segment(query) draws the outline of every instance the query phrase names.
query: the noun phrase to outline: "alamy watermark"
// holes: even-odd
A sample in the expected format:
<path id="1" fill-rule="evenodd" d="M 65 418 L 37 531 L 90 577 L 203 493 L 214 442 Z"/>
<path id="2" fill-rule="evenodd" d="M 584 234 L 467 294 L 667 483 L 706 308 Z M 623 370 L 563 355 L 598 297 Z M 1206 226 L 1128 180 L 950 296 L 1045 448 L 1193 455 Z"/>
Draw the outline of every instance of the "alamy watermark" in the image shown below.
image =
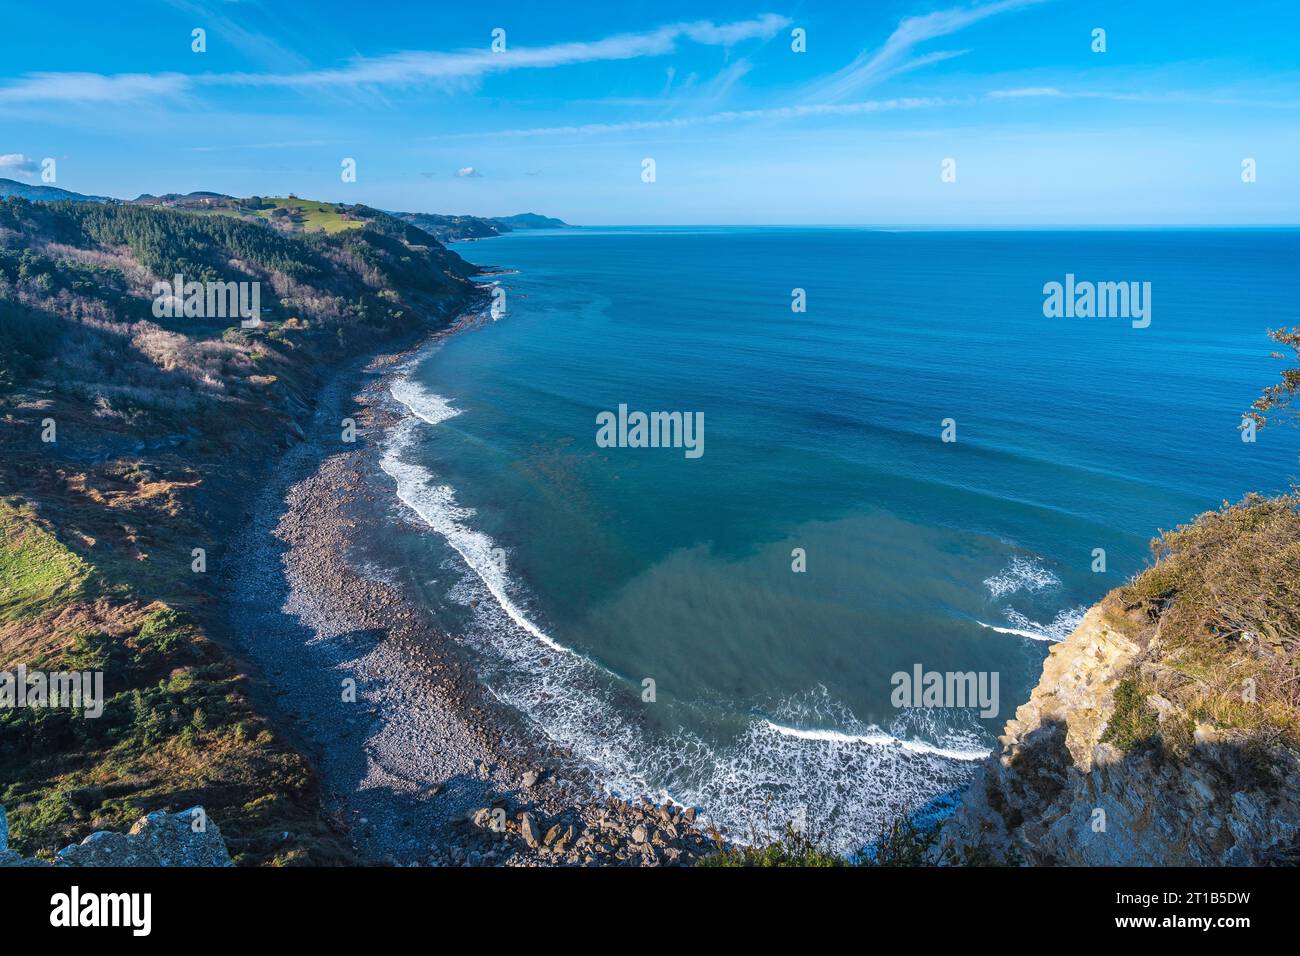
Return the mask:
<path id="1" fill-rule="evenodd" d="M 242 328 L 255 328 L 261 326 L 260 281 L 225 282 L 186 282 L 183 275 L 177 273 L 171 282 L 159 281 L 153 284 L 152 293 L 154 297 L 153 314 L 156 318 L 240 318 Z"/>
<path id="2" fill-rule="evenodd" d="M 130 892 L 117 893 L 103 892 L 82 892 L 78 885 L 72 885 L 67 893 L 57 893 L 50 897 L 51 912 L 49 918 L 50 926 L 57 928 L 90 927 L 94 928 L 115 927 L 130 928 L 134 937 L 150 936 L 151 931 L 152 893 Z"/>
<path id="3" fill-rule="evenodd" d="M 999 711 L 999 672 L 950 672 L 924 671 L 920 663 L 914 664 L 911 672 L 899 671 L 890 676 L 893 687 L 891 702 L 897 708 L 965 708 L 978 707 L 981 718 L 995 718 Z"/>
<path id="4" fill-rule="evenodd" d="M 1144 329 L 1151 324 L 1152 294 L 1151 282 L 1076 281 L 1074 273 L 1066 273 L 1065 282 L 1049 281 L 1043 287 L 1043 316 L 1050 318 L 1129 318 L 1133 328 Z"/>
<path id="5" fill-rule="evenodd" d="M 628 412 L 627 404 L 619 404 L 617 413 L 604 410 L 596 415 L 597 428 L 596 445 L 602 448 L 683 448 L 687 459 L 700 458 L 704 452 L 704 412 Z"/>
<path id="6" fill-rule="evenodd" d="M 20 664 L 14 672 L 0 670 L 0 709 L 28 708 L 52 708 L 83 709 L 86 718 L 97 718 L 102 715 L 104 703 L 103 671 L 67 672 L 50 672 L 31 670 Z"/>

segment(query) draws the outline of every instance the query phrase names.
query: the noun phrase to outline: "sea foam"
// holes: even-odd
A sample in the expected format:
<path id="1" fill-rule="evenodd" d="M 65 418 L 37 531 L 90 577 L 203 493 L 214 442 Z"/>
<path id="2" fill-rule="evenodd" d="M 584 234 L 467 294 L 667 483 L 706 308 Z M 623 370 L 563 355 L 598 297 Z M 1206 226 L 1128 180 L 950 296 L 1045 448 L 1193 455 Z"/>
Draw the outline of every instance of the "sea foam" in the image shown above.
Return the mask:
<path id="1" fill-rule="evenodd" d="M 1061 581 L 1055 574 L 1034 560 L 1020 555 L 1015 555 L 1011 559 L 1007 567 L 984 581 L 991 597 L 997 599 L 1023 591 L 1032 593 L 1061 586 Z"/>
<path id="2" fill-rule="evenodd" d="M 466 639 L 481 655 L 485 684 L 497 698 L 521 712 L 535 728 L 588 763 L 608 790 L 628 796 L 643 795 L 699 807 L 734 839 L 773 836 L 788 822 L 815 828 L 830 847 L 848 854 L 859 850 L 898 812 L 914 809 L 945 791 L 966 785 L 975 763 L 990 751 L 980 744 L 978 729 L 953 735 L 941 727 L 925 727 L 923 740 L 902 724 L 889 730 L 859 721 L 821 688 L 779 704 L 770 715 L 747 715 L 728 743 L 711 743 L 685 730 L 666 734 L 648 726 L 639 702 L 639 686 L 555 640 L 529 616 L 524 588 L 514 580 L 493 538 L 471 526 L 474 510 L 457 504 L 454 489 L 405 456 L 425 425 L 438 425 L 460 413 L 450 402 L 407 378 L 394 380 L 390 394 L 411 412 L 389 433 L 380 466 L 395 482 L 397 497 L 460 556 L 464 564 L 463 576 L 448 596 L 474 611 Z M 676 706 L 698 708 L 708 705 L 681 701 Z"/>
<path id="3" fill-rule="evenodd" d="M 409 378 L 396 378 L 390 385 L 390 394 L 416 417 L 430 425 L 436 425 L 461 413 L 447 399 L 428 390 Z"/>

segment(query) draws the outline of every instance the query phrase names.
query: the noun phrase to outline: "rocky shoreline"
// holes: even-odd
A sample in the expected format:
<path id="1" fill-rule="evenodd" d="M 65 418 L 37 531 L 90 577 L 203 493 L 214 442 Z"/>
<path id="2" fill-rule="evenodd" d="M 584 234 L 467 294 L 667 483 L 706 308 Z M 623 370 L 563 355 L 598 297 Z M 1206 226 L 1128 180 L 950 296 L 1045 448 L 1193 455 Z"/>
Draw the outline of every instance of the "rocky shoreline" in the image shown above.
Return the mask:
<path id="1" fill-rule="evenodd" d="M 260 667 L 275 705 L 321 773 L 328 814 L 347 832 L 360 859 L 395 865 L 683 865 L 717 850 L 723 838 L 696 825 L 695 810 L 605 796 L 591 773 L 570 755 L 535 737 L 519 715 L 497 702 L 478 680 L 454 636 L 442 632 L 428 611 L 379 570 L 353 560 L 353 544 L 391 520 L 391 480 L 378 469 L 383 435 L 399 416 L 387 394 L 388 383 L 399 366 L 429 344 L 428 340 L 413 350 L 380 356 L 340 372 L 321 390 L 312 421 L 252 502 L 249 523 L 234 547 L 238 567 L 229 580 L 230 630 L 242 649 Z M 345 417 L 355 421 L 355 443 L 342 441 L 340 424 Z M 451 334 L 475 319 L 470 316 L 435 337 Z"/>

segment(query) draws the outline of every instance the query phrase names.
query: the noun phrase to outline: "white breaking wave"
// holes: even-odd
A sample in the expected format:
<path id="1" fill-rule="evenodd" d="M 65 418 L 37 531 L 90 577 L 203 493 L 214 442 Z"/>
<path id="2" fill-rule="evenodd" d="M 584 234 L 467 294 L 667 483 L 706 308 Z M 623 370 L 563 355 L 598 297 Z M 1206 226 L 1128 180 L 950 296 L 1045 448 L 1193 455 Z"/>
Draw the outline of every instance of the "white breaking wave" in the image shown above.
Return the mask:
<path id="1" fill-rule="evenodd" d="M 1012 557 L 1008 566 L 997 574 L 983 581 L 993 599 L 997 599 L 1023 590 L 1032 593 L 1060 585 L 1061 581 L 1055 574 L 1032 559 L 1017 555 Z"/>
<path id="2" fill-rule="evenodd" d="M 402 461 L 399 450 L 406 445 L 412 420 L 408 419 L 398 425 L 380 463 L 382 470 L 395 480 L 399 499 L 421 517 L 428 526 L 444 538 L 461 556 L 469 567 L 482 581 L 492 596 L 518 626 L 555 651 L 572 652 L 555 641 L 532 622 L 510 596 L 507 590 L 509 581 L 501 551 L 491 537 L 468 526 L 465 522 L 475 514 L 474 510 L 456 505 L 453 489 L 448 485 L 437 485 L 433 474 L 424 467 Z"/>
<path id="3" fill-rule="evenodd" d="M 410 378 L 398 378 L 390 386 L 390 394 L 413 414 L 427 424 L 434 425 L 460 414 L 459 410 L 453 407 L 448 400 L 423 388 Z"/>
<path id="4" fill-rule="evenodd" d="M 1089 609 L 1083 605 L 1072 608 L 1064 609 L 1058 612 L 1049 624 L 1043 625 L 1010 608 L 1004 610 L 1009 622 L 1016 627 L 1043 634 L 1047 640 L 1059 642 L 1069 636 L 1077 627 Z"/>
<path id="5" fill-rule="evenodd" d="M 996 632 L 1014 635 L 1045 642 L 1061 642 L 1070 635 L 1081 622 L 1087 610 L 1086 605 L 1059 611 L 1050 624 L 1043 625 L 1030 619 L 1023 614 L 1011 608 L 1005 608 L 1004 612 L 1012 626 L 1004 627 L 977 621 L 981 626 Z"/>
<path id="6" fill-rule="evenodd" d="M 791 728 L 767 720 L 768 726 L 776 732 L 800 739 L 875 746 L 895 746 L 921 753 L 930 754 L 956 760 L 971 761 L 982 760 L 990 754 L 989 750 L 972 750 L 944 748 L 921 741 L 906 740 L 881 732 L 862 734 L 848 734 L 835 730 Z"/>
<path id="7" fill-rule="evenodd" d="M 388 435 L 380 468 L 395 481 L 398 498 L 460 555 L 466 570 L 448 596 L 472 610 L 473 623 L 464 636 L 482 655 L 484 681 L 494 695 L 523 714 L 541 732 L 589 764 L 608 790 L 630 796 L 643 794 L 703 808 L 707 817 L 737 839 L 776 835 L 788 821 L 809 827 L 838 852 L 852 853 L 877 836 L 894 816 L 968 783 L 975 763 L 989 752 L 978 748 L 979 732 L 953 733 L 929 722 L 933 715 L 905 715 L 890 732 L 860 722 L 822 690 L 782 704 L 769 718 L 743 718 L 733 741 L 716 745 L 686 730 L 667 736 L 647 728 L 638 692 L 598 663 L 555 641 L 527 616 L 501 551 L 492 538 L 468 525 L 475 512 L 456 503 L 453 487 L 439 483 L 430 469 L 402 460 L 422 422 L 435 425 L 460 413 L 447 400 L 404 378 L 390 386 L 393 397 L 412 412 Z M 846 730 L 803 730 L 806 725 L 835 726 Z M 940 744 L 914 739 L 918 730 Z M 719 719 L 706 707 L 705 719 Z"/>
<path id="8" fill-rule="evenodd" d="M 1034 640 L 1050 642 L 1054 639 L 1041 632 L 1021 629 L 1010 627 L 1003 627 L 989 624 L 981 621 L 977 621 L 980 626 L 996 632 L 1018 636 Z"/>
<path id="9" fill-rule="evenodd" d="M 937 714 L 906 711 L 886 729 L 863 723 L 821 687 L 783 702 L 770 717 L 752 720 L 732 744 L 710 748 L 680 736 L 650 757 L 686 781 L 679 798 L 706 807 L 731 836 L 745 841 L 751 834 L 771 836 L 791 821 L 842 853 L 854 853 L 878 836 L 901 812 L 915 813 L 939 796 L 965 787 L 988 750 L 978 748 L 980 732 L 972 719 L 969 733 L 940 727 Z M 915 731 L 922 729 L 941 746 L 915 740 Z M 803 729 L 817 726 L 837 729 Z"/>

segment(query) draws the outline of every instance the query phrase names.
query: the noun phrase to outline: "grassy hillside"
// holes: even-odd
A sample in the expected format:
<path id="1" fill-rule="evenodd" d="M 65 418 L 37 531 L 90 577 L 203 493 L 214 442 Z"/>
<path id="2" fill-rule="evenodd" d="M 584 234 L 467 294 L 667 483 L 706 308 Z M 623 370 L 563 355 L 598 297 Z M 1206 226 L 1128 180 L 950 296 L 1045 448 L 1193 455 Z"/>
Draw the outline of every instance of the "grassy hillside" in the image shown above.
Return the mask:
<path id="1" fill-rule="evenodd" d="M 320 383 L 340 361 L 445 321 L 478 296 L 470 266 L 417 228 L 372 211 L 341 229 L 328 224 L 342 214 L 324 204 L 303 204 L 304 226 L 315 216 L 321 229 L 278 229 L 234 216 L 133 205 L 28 202 L 10 198 L 0 207 L 0 669 L 103 670 L 108 704 L 98 720 L 65 710 L 23 708 L 0 711 L 0 802 L 8 811 L 15 849 L 43 857 L 97 829 L 123 827 L 145 812 L 202 804 L 219 824 L 239 864 L 345 862 L 351 855 L 341 830 L 322 817 L 317 783 L 309 764 L 253 705 L 249 679 L 231 649 L 215 584 L 231 532 L 238 527 L 249 492 L 297 433 Z M 195 281 L 260 281 L 264 324 L 242 329 L 237 318 L 153 318 L 151 285 L 178 272 Z M 209 571 L 195 573 L 191 553 L 205 547 Z M 57 442 L 40 440 L 52 420 Z"/>
<path id="2" fill-rule="evenodd" d="M 321 231 L 331 235 L 347 230 L 363 228 L 363 220 L 353 217 L 345 207 L 335 204 L 288 197 L 263 199 L 261 208 L 244 207 L 244 211 L 269 222 L 284 220 L 308 231 Z"/>
<path id="3" fill-rule="evenodd" d="M 320 232 L 331 234 L 372 226 L 380 214 L 360 206 L 302 199 L 295 196 L 239 198 L 211 192 L 195 192 L 187 194 L 144 195 L 132 201 L 130 205 L 169 209 L 202 215 L 221 216 L 274 226 L 277 230 L 289 232 Z"/>

